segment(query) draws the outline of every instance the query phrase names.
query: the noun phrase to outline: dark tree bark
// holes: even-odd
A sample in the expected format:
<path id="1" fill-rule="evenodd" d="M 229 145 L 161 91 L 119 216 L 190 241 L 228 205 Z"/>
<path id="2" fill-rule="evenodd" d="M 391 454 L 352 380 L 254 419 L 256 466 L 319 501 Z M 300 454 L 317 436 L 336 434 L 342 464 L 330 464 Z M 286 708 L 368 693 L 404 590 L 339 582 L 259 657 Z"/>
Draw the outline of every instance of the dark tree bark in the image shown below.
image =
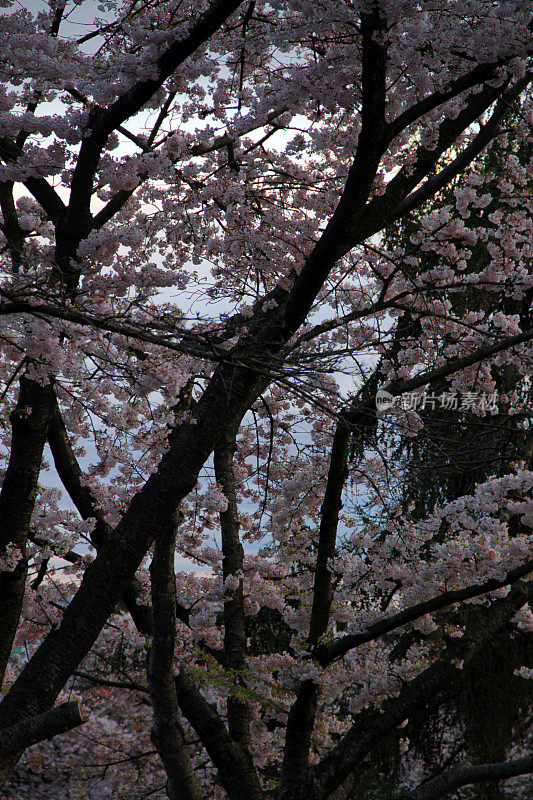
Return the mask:
<path id="1" fill-rule="evenodd" d="M 10 545 L 19 549 L 20 555 L 14 569 L 0 571 L 0 686 L 3 681 L 14 638 L 18 627 L 25 590 L 27 572 L 26 543 L 37 490 L 37 484 L 52 406 L 53 391 L 50 384 L 41 384 L 23 375 L 20 380 L 20 390 L 16 407 L 11 416 L 12 437 L 10 458 L 0 494 L 0 555 L 4 554 Z"/>
<path id="2" fill-rule="evenodd" d="M 533 757 L 528 756 L 522 758 L 503 763 L 471 765 L 463 764 L 447 769 L 440 775 L 428 781 L 413 791 L 402 794 L 396 800 L 437 800 L 464 786 L 487 782 L 496 782 L 521 775 L 533 773 Z"/>
<path id="3" fill-rule="evenodd" d="M 157 539 L 150 568 L 153 620 L 153 637 L 147 661 L 148 682 L 153 706 L 153 725 L 151 733 L 152 740 L 161 758 L 167 777 L 167 793 L 169 800 L 201 800 L 202 792 L 194 771 L 188 751 L 184 732 L 179 717 L 179 709 L 173 675 L 174 649 L 176 633 L 175 582 L 174 563 L 177 516 Z"/>
<path id="4" fill-rule="evenodd" d="M 224 604 L 224 658 L 226 669 L 232 670 L 235 678 L 236 688 L 244 684 L 239 674 L 245 669 L 246 643 L 246 634 L 242 572 L 243 568 L 244 550 L 240 541 L 238 510 L 233 467 L 233 458 L 236 447 L 235 439 L 236 430 L 228 430 L 214 450 L 214 460 L 215 476 L 228 502 L 228 509 L 220 513 L 223 559 L 223 578 L 225 582 L 230 576 L 238 576 L 238 587 L 232 591 L 232 596 Z M 231 736 L 238 742 L 248 747 L 250 743 L 250 736 L 247 704 L 237 696 L 229 696 L 228 701 L 228 725 Z"/>
<path id="5" fill-rule="evenodd" d="M 0 755 L 3 757 L 16 755 L 28 747 L 43 740 L 68 731 L 80 725 L 88 719 L 82 710 L 79 702 L 66 702 L 49 711 L 14 724 L 0 731 Z"/>

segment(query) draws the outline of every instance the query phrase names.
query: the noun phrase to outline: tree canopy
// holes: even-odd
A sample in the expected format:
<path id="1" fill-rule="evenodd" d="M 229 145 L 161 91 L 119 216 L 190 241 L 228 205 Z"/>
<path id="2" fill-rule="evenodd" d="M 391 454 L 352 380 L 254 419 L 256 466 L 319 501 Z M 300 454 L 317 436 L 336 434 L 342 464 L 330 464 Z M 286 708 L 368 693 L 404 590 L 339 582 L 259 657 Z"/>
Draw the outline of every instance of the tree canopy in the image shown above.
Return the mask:
<path id="1" fill-rule="evenodd" d="M 435 800 L 441 797 L 526 797 L 531 783 L 533 538 L 531 392 L 533 322 L 531 131 L 533 16 L 530 4 L 511 0 L 249 0 L 53 0 L 42 2 L 0 0 L 0 320 L 0 470 L 0 778 L 8 798 L 168 798 L 172 800 Z"/>

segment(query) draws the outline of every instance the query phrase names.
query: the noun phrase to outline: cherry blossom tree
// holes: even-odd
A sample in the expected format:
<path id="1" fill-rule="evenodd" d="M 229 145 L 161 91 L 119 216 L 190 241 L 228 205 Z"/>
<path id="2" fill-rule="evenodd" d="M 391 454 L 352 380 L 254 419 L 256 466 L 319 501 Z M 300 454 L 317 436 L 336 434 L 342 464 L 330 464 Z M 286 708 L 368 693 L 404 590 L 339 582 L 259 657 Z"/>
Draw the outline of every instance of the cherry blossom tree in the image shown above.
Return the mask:
<path id="1" fill-rule="evenodd" d="M 139 797 L 313 800 L 384 797 L 432 800 L 480 783 L 527 780 L 533 769 L 530 734 L 532 539 L 530 393 L 532 321 L 531 118 L 532 11 L 522 2 L 374 0 L 225 0 L 110 0 L 12 4 L 3 0 L 0 130 L 2 488 L 0 494 L 0 775 L 6 781 L 25 750 L 24 770 L 56 767 L 53 797 Z M 495 642 L 501 653 L 495 686 L 515 686 L 510 728 L 497 755 L 463 747 L 461 723 L 445 698 L 472 686 Z M 510 437 L 467 481 L 444 447 L 448 474 L 440 487 L 413 480 L 423 455 L 438 446 L 437 420 L 463 429 L 449 438 L 475 453 L 475 422 Z M 412 739 L 428 723 L 439 733 L 440 762 L 425 761 Z M 401 771 L 387 783 L 385 745 L 393 746 Z M 8 795 L 40 796 L 29 780 Z"/>

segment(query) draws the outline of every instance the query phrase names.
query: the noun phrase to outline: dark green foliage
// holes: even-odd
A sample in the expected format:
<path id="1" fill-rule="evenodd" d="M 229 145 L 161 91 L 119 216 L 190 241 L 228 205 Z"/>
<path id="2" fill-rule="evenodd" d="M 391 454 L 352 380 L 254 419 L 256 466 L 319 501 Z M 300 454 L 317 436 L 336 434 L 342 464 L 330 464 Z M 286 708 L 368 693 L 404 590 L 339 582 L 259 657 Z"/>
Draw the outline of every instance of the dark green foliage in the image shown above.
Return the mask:
<path id="1" fill-rule="evenodd" d="M 519 427 L 520 418 L 501 415 L 478 417 L 470 413 L 437 409 L 422 414 L 424 427 L 417 437 L 402 442 L 397 454 L 404 462 L 403 498 L 406 506 L 413 503 L 411 514 L 414 518 L 421 519 L 431 514 L 434 508 L 463 495 L 473 493 L 476 486 L 492 475 L 499 476 L 507 473 L 512 462 L 525 457 L 527 442 L 524 430 Z"/>
<path id="2" fill-rule="evenodd" d="M 250 649 L 255 655 L 289 652 L 292 632 L 287 626 L 278 610 L 262 607 L 255 616 L 247 618 L 247 633 L 250 640 Z"/>

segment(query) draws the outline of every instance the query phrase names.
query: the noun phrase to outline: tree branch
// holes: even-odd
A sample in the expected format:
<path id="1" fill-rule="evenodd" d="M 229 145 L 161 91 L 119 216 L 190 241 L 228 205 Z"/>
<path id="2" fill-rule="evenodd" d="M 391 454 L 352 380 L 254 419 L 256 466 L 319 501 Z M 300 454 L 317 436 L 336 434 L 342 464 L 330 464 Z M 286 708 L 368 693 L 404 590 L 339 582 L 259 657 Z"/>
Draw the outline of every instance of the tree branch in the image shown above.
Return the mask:
<path id="1" fill-rule="evenodd" d="M 325 758 L 311 771 L 307 780 L 301 786 L 301 794 L 295 795 L 294 800 L 311 797 L 315 800 L 325 800 L 357 767 L 371 750 L 388 735 L 416 709 L 426 706 L 431 707 L 438 704 L 442 690 L 457 673 L 455 663 L 461 659 L 466 665 L 506 626 L 514 615 L 533 595 L 533 583 L 515 585 L 507 597 L 494 601 L 489 608 L 475 609 L 475 616 L 467 626 L 465 634 L 462 638 L 453 640 L 446 648 L 441 657 L 412 680 L 405 684 L 398 695 L 385 701 L 379 709 L 364 709 L 357 717 L 357 722 Z"/>
<path id="2" fill-rule="evenodd" d="M 196 731 L 218 772 L 221 783 L 231 800 L 264 800 L 264 796 L 250 755 L 236 742 L 230 736 L 221 718 L 202 696 L 183 669 L 175 679 L 178 701 L 182 712 Z"/>
<path id="3" fill-rule="evenodd" d="M 228 354 L 214 344 L 208 346 L 208 342 L 201 341 L 201 337 L 185 330 L 178 331 L 175 335 L 182 337 L 183 342 L 176 342 L 159 335 L 151 333 L 136 327 L 114 322 L 108 318 L 97 317 L 89 313 L 70 307 L 47 304 L 40 304 L 36 306 L 27 301 L 19 299 L 14 295 L 2 289 L 0 294 L 10 300 L 9 304 L 0 305 L 0 315 L 23 313 L 33 314 L 37 316 L 63 320 L 105 331 L 113 332 L 123 336 L 163 347 L 175 352 L 187 354 L 199 358 L 211 361 L 215 361 L 224 354 L 227 360 Z"/>
<path id="4" fill-rule="evenodd" d="M 43 385 L 22 375 L 20 379 L 20 390 L 16 406 L 11 415 L 12 431 L 11 451 L 0 494 L 0 555 L 4 554 L 8 545 L 13 545 L 20 550 L 21 557 L 14 569 L 0 571 L 0 666 L 0 686 L 3 680 L 20 617 L 27 574 L 27 561 L 25 557 L 25 549 L 31 517 L 35 503 L 38 479 L 51 411 L 53 391 L 50 384 Z"/>
<path id="5" fill-rule="evenodd" d="M 403 626 L 429 613 L 433 613 L 453 604 L 474 598 L 512 584 L 519 580 L 528 576 L 533 572 L 533 558 L 519 567 L 509 571 L 503 579 L 491 579 L 481 584 L 467 587 L 462 589 L 449 591 L 401 611 L 387 619 L 372 624 L 363 633 L 349 634 L 330 644 L 317 647 L 313 654 L 323 667 L 327 665 L 356 647 L 374 640 Z"/>
<path id="6" fill-rule="evenodd" d="M 504 60 L 485 63 L 476 65 L 473 69 L 450 82 L 445 89 L 434 92 L 403 112 L 388 125 L 389 140 L 391 141 L 409 126 L 444 103 L 454 98 L 477 85 L 482 84 L 494 77 L 497 69 L 504 64 Z"/>
<path id="7" fill-rule="evenodd" d="M 356 152 L 339 202 L 325 229 L 296 279 L 285 305 L 285 323 L 293 332 L 301 325 L 309 308 L 334 264 L 347 252 L 361 240 L 359 220 L 369 196 L 381 158 L 386 147 L 385 104 L 385 94 L 387 67 L 387 44 L 376 39 L 386 34 L 386 21 L 379 8 L 379 3 L 371 2 L 371 13 L 361 14 L 361 30 L 363 47 L 362 64 L 362 96 L 361 129 L 358 139 Z"/>
<path id="8" fill-rule="evenodd" d="M 155 66 L 158 73 L 157 79 L 140 80 L 106 109 L 94 109 L 90 112 L 87 127 L 87 134 L 83 139 L 75 169 L 72 178 L 70 200 L 61 235 L 56 256 L 60 270 L 68 278 L 70 267 L 69 259 L 74 256 L 74 242 L 76 247 L 92 225 L 90 206 L 94 176 L 108 136 L 124 122 L 139 111 L 170 75 L 216 32 L 239 6 L 243 0 L 214 0 L 184 37 L 176 30 L 176 40 L 159 58 Z"/>
<path id="9" fill-rule="evenodd" d="M 111 534 L 111 528 L 106 521 L 103 513 L 89 486 L 84 482 L 82 471 L 74 454 L 55 395 L 54 394 L 53 407 L 48 432 L 48 440 L 58 475 L 83 520 L 94 519 L 96 523 L 91 535 L 91 540 L 97 549 L 107 542 Z M 138 630 L 145 635 L 152 635 L 152 616 L 150 607 L 138 601 L 142 593 L 142 588 L 136 579 L 132 578 L 123 590 L 122 598 Z"/>
<path id="10" fill-rule="evenodd" d="M 342 504 L 341 499 L 347 474 L 347 463 L 351 428 L 343 420 L 337 423 L 334 436 L 324 500 L 322 504 L 317 557 L 314 579 L 313 600 L 308 641 L 313 646 L 326 631 L 328 625 L 332 598 L 331 585 L 331 573 L 328 567 L 328 560 L 334 556 L 339 515 Z M 301 683 L 294 703 L 289 713 L 286 731 L 280 793 L 280 798 L 291 795 L 295 785 L 300 782 L 308 766 L 309 751 L 315 720 L 318 695 L 318 686 L 310 679 Z"/>
<path id="11" fill-rule="evenodd" d="M 521 775 L 533 773 L 533 756 L 529 756 L 507 762 L 499 763 L 472 765 L 460 765 L 452 767 L 414 790 L 400 795 L 396 800 L 436 800 L 464 786 L 484 782 L 496 782 Z"/>
<path id="12" fill-rule="evenodd" d="M 52 222 L 57 223 L 61 215 L 65 210 L 65 205 L 57 193 L 44 178 L 27 177 L 23 182 L 26 187 L 38 202 L 47 214 Z M 0 157 L 7 163 L 14 163 L 22 155 L 22 151 L 16 144 L 5 137 L 0 137 Z"/>
<path id="13" fill-rule="evenodd" d="M 54 394 L 52 412 L 48 432 L 48 440 L 57 472 L 60 479 L 83 520 L 94 519 L 96 524 L 91 536 L 91 541 L 97 546 L 102 545 L 109 537 L 111 530 L 98 503 L 90 488 L 84 481 L 82 471 L 74 454 L 62 416 Z"/>
<path id="14" fill-rule="evenodd" d="M 72 701 L 64 703 L 42 714 L 25 719 L 4 729 L 0 729 L 0 758 L 16 754 L 28 747 L 41 741 L 66 732 L 86 722 L 88 718 L 82 711 L 80 703 Z"/>
<path id="15" fill-rule="evenodd" d="M 480 347 L 474 352 L 466 356 L 448 362 L 440 367 L 427 371 L 405 381 L 393 380 L 381 388 L 392 395 L 397 397 L 404 393 L 408 393 L 420 388 L 437 382 L 449 376 L 485 360 L 498 353 L 533 339 L 533 331 L 529 330 L 501 340 L 493 344 Z M 354 404 L 347 418 L 351 424 L 361 424 L 361 420 L 375 415 L 376 407 L 374 397 L 359 404 Z"/>
<path id="16" fill-rule="evenodd" d="M 427 179 L 422 186 L 414 191 L 397 206 L 389 219 L 390 223 L 410 212 L 432 197 L 463 171 L 483 150 L 498 134 L 501 122 L 512 104 L 531 82 L 533 76 L 529 74 L 502 95 L 488 121 L 482 127 L 471 143 L 460 152 L 451 162 L 433 177 Z"/>
<path id="17" fill-rule="evenodd" d="M 145 180 L 145 176 L 140 176 L 139 182 L 131 189 L 121 189 L 116 192 L 101 210 L 95 215 L 93 224 L 95 229 L 103 227 L 124 205 Z M 206 155 L 234 144 L 234 138 L 227 134 L 224 134 L 205 144 L 198 144 L 191 147 L 190 152 L 191 156 L 196 157 Z M 277 117 L 284 113 L 288 110 L 285 106 L 280 109 L 271 112 L 268 116 L 265 122 L 260 125 L 251 124 L 245 128 L 242 134 L 249 133 L 265 125 L 274 123 Z M 162 115 L 165 110 L 166 103 L 161 110 L 160 115 L 148 140 L 147 145 L 153 144 L 152 136 Z M 172 92 L 166 102 L 171 101 Z"/>
<path id="18" fill-rule="evenodd" d="M 25 238 L 25 234 L 20 225 L 13 195 L 13 187 L 14 185 L 12 181 L 2 181 L 0 184 L 0 209 L 2 213 L 3 220 L 2 231 L 7 241 L 13 267 L 13 272 L 18 274 L 21 264 Z"/>
<path id="19" fill-rule="evenodd" d="M 175 584 L 174 561 L 177 518 L 173 518 L 172 522 L 156 539 L 152 561 L 150 566 L 153 626 L 153 637 L 147 661 L 147 676 L 153 707 L 153 722 L 151 738 L 161 758 L 167 777 L 167 793 L 169 800 L 202 800 L 202 792 L 191 762 L 184 733 L 179 718 L 179 709 L 173 675 L 174 648 L 176 631 Z"/>
<path id="20" fill-rule="evenodd" d="M 523 79 L 510 89 L 486 86 L 478 93 L 472 95 L 469 101 L 455 119 L 445 119 L 440 125 L 436 144 L 431 150 L 423 146 L 418 147 L 414 164 L 402 168 L 389 182 L 383 195 L 373 198 L 365 208 L 361 221 L 361 226 L 365 231 L 365 238 L 378 231 L 383 224 L 388 224 L 397 218 L 396 213 L 408 196 L 434 169 L 442 155 L 451 148 L 459 135 L 471 125 L 496 102 L 496 107 L 489 121 L 485 124 L 469 146 L 457 157 L 464 168 L 474 159 L 497 133 L 497 127 L 509 109 L 509 101 L 505 99 L 509 94 L 514 99 L 516 89 L 520 93 L 532 78 Z M 423 199 L 429 199 L 454 176 L 444 169 L 437 184 L 435 177 L 432 182 L 428 182 Z M 378 219 L 380 228 L 375 226 Z"/>
<path id="21" fill-rule="evenodd" d="M 361 15 L 362 56 L 362 102 L 361 125 L 356 155 L 340 202 L 321 240 L 315 249 L 319 251 L 323 239 L 328 240 L 332 234 L 337 248 L 340 232 L 337 228 L 337 217 L 342 218 L 345 226 L 358 207 L 367 199 L 382 152 L 385 129 L 385 102 L 387 67 L 387 44 L 380 39 L 386 32 L 386 20 L 377 2 L 370 5 L 370 12 Z M 312 647 L 326 631 L 329 621 L 332 597 L 331 578 L 328 563 L 335 551 L 339 514 L 342 504 L 341 499 L 347 474 L 347 462 L 351 427 L 342 418 L 337 424 L 334 436 L 324 500 L 322 505 L 318 548 L 313 591 L 313 600 L 308 641 Z M 315 721 L 319 688 L 311 679 L 302 682 L 288 717 L 285 740 L 279 800 L 290 798 L 308 768 L 309 754 Z M 309 281 L 309 268 L 307 263 L 292 291 L 297 292 Z M 292 293 L 285 313 L 290 315 Z M 348 202 L 351 207 L 349 212 L 344 207 Z"/>
<path id="22" fill-rule="evenodd" d="M 236 447 L 235 438 L 236 430 L 228 430 L 214 450 L 214 462 L 215 476 L 228 502 L 228 508 L 220 513 L 223 560 L 223 581 L 232 576 L 238 576 L 239 583 L 237 588 L 233 590 L 231 599 L 224 601 L 224 652 L 226 668 L 236 671 L 237 675 L 244 670 L 246 663 L 246 633 L 244 607 L 243 572 L 244 551 L 239 536 L 239 519 L 233 465 L 233 458 Z M 250 747 L 250 736 L 247 704 L 237 697 L 229 697 L 227 711 L 229 731 L 232 737 L 244 747 Z M 237 683 L 243 683 L 237 676 Z"/>

